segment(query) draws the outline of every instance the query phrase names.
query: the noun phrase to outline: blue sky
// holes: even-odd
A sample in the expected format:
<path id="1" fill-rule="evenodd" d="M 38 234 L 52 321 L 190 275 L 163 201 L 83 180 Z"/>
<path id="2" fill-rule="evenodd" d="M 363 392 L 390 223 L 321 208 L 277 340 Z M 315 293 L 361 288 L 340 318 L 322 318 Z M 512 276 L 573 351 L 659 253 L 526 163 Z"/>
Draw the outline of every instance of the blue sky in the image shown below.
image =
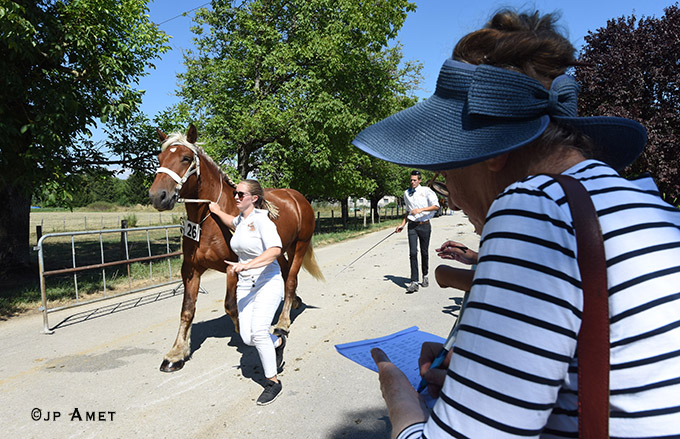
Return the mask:
<path id="1" fill-rule="evenodd" d="M 424 99 L 432 94 L 440 68 L 444 60 L 449 57 L 456 42 L 464 35 L 481 27 L 496 9 L 510 7 L 522 10 L 537 9 L 542 13 L 551 12 L 561 12 L 560 24 L 568 37 L 577 48 L 581 47 L 588 32 L 605 26 L 608 19 L 635 14 L 638 18 L 642 16 L 662 17 L 664 7 L 675 4 L 675 0 L 619 0 L 615 1 L 585 0 L 548 0 L 531 2 L 476 0 L 416 0 L 417 10 L 409 14 L 397 38 L 403 46 L 404 58 L 422 63 L 424 80 L 417 95 Z M 151 118 L 167 107 L 179 101 L 173 93 L 177 88 L 176 74 L 184 71 L 182 51 L 193 48 L 191 28 L 194 11 L 182 14 L 195 8 L 203 6 L 210 7 L 207 0 L 156 0 L 150 4 L 149 14 L 152 21 L 160 24 L 160 28 L 172 37 L 170 43 L 172 49 L 155 62 L 156 68 L 140 81 L 139 88 L 146 90 L 142 103 L 142 110 Z"/>

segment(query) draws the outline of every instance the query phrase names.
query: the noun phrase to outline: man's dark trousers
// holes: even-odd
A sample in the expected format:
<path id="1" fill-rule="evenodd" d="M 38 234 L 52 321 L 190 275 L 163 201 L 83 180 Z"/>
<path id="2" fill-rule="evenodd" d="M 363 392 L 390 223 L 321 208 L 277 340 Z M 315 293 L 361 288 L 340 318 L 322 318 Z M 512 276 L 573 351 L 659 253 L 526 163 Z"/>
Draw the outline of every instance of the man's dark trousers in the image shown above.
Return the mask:
<path id="1" fill-rule="evenodd" d="M 409 252 L 411 272 L 411 281 L 418 282 L 419 278 L 417 257 L 418 251 L 417 246 L 420 245 L 420 249 L 422 265 L 423 276 L 427 276 L 429 269 L 428 252 L 431 233 L 431 225 L 429 221 L 423 223 L 408 221 L 408 230 Z"/>

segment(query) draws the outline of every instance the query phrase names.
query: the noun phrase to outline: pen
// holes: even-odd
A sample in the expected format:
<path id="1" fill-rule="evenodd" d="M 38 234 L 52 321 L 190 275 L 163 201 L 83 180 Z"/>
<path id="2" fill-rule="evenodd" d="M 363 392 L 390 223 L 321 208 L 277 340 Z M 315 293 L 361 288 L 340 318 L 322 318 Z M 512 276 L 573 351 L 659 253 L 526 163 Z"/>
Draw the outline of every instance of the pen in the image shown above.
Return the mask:
<path id="1" fill-rule="evenodd" d="M 464 295 L 463 300 L 458 318 L 452 328 L 441 350 L 435 358 L 430 366 L 430 370 L 432 369 L 439 368 L 443 362 L 446 356 L 452 347 L 455 341 L 463 311 L 469 295 L 469 291 L 466 291 Z M 417 393 L 421 393 L 427 385 L 427 381 L 422 377 L 417 390 Z"/>
<path id="2" fill-rule="evenodd" d="M 440 249 L 438 249 L 435 251 L 442 252 L 447 248 L 455 248 L 463 251 L 463 253 L 467 253 L 465 252 L 469 249 L 465 246 L 453 245 L 447 245 L 447 246 Z"/>

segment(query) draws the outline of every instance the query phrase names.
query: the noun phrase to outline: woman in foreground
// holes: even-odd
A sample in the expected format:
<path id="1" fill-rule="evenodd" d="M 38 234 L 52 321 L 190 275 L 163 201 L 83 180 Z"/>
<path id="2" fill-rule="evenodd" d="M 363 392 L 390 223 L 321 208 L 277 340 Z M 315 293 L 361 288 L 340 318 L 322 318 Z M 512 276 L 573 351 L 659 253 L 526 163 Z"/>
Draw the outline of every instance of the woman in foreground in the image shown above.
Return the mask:
<path id="1" fill-rule="evenodd" d="M 373 351 L 395 438 L 452 437 L 490 438 L 519 437 L 565 438 L 578 436 L 577 358 L 576 352 L 583 302 L 572 217 L 560 185 L 549 174 L 566 174 L 578 179 L 590 194 L 601 224 L 607 262 L 610 324 L 610 438 L 680 437 L 680 402 L 680 211 L 662 201 L 652 179 L 626 180 L 617 173 L 635 160 L 644 148 L 646 133 L 638 123 L 618 117 L 576 117 L 578 85 L 563 72 L 575 63 L 573 46 L 555 30 L 553 16 L 501 11 L 485 27 L 462 38 L 442 68 L 434 96 L 368 128 L 358 135 L 353 144 L 370 154 L 406 166 L 444 172 L 450 204 L 463 210 L 482 237 L 469 301 L 444 376 L 427 370 L 439 347 L 424 346 L 420 364 L 431 393 L 440 397 L 431 413 L 406 378 L 379 349 Z"/>

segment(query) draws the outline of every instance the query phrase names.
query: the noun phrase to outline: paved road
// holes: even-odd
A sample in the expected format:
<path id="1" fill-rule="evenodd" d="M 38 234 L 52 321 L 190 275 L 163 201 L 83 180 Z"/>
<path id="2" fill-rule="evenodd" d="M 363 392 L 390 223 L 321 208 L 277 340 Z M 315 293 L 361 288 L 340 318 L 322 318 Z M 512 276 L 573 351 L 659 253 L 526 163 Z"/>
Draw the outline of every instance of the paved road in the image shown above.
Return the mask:
<path id="1" fill-rule="evenodd" d="M 286 370 L 280 375 L 285 391 L 275 403 L 261 408 L 255 405 L 263 377 L 255 349 L 244 345 L 223 311 L 224 276 L 213 271 L 203 276 L 202 287 L 208 292 L 199 296 L 192 334 L 192 357 L 181 371 L 169 374 L 158 371 L 164 353 L 170 348 L 177 331 L 181 297 L 167 295 L 161 300 L 86 319 L 78 318 L 84 307 L 50 313 L 50 326 L 63 322 L 52 335 L 42 334 L 42 316 L 37 314 L 0 322 L 0 343 L 3 360 L 0 364 L 0 421 L 6 438 L 172 437 L 177 438 L 345 438 L 389 438 L 390 426 L 375 373 L 344 358 L 335 351 L 335 344 L 382 336 L 415 325 L 421 330 L 445 336 L 456 319 L 462 291 L 439 288 L 431 277 L 431 286 L 412 295 L 404 294 L 409 271 L 407 233 L 393 235 L 341 274 L 337 274 L 348 264 L 388 234 L 390 229 L 315 250 L 317 259 L 327 282 L 317 282 L 305 272 L 300 277 L 299 293 L 305 305 L 296 311 L 286 351 Z M 456 239 L 475 249 L 479 242 L 466 218 L 460 213 L 433 219 L 432 250 L 446 239 Z M 433 268 L 441 262 L 431 249 L 430 261 Z M 148 290 L 135 297 L 150 298 Z"/>

